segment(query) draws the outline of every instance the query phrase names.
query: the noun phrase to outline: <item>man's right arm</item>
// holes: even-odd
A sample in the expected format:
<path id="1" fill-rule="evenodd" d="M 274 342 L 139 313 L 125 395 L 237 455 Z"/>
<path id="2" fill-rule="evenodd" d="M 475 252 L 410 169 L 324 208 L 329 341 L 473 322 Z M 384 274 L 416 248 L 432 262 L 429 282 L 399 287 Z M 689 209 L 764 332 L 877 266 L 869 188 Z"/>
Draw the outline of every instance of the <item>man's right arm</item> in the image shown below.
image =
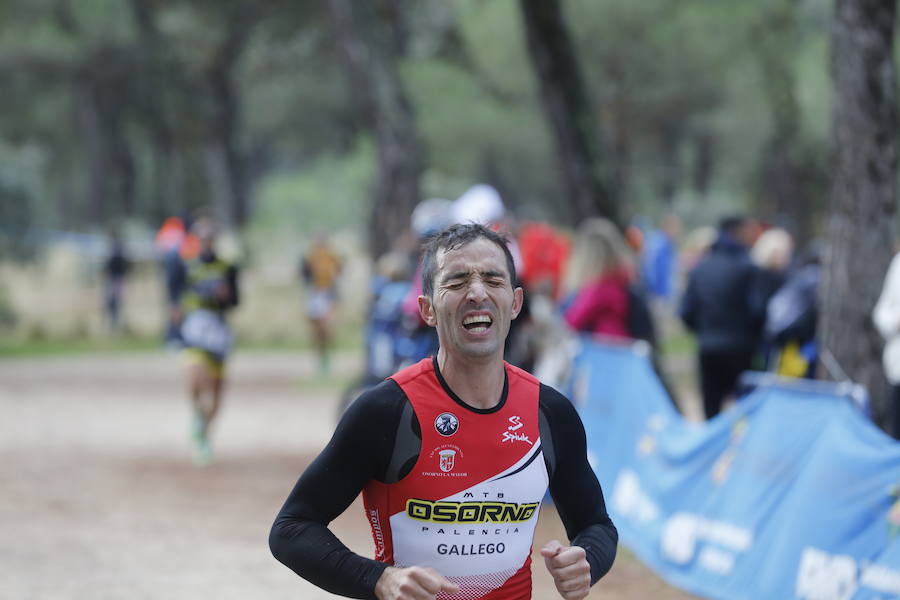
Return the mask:
<path id="1" fill-rule="evenodd" d="M 397 384 L 389 379 L 364 394 L 350 406 L 337 427 L 331 441 L 300 477 L 274 522 L 269 539 L 270 549 L 277 559 L 305 579 L 330 592 L 352 598 L 375 598 L 375 585 L 388 565 L 351 552 L 326 526 L 347 508 L 370 480 L 383 478 L 388 466 L 405 397 Z"/>

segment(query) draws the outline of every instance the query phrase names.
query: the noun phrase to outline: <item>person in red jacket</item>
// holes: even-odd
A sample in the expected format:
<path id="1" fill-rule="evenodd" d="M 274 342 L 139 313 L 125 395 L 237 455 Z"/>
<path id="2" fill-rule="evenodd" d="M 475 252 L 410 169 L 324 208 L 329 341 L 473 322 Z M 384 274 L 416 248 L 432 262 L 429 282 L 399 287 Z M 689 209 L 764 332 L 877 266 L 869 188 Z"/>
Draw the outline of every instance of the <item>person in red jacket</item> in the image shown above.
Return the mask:
<path id="1" fill-rule="evenodd" d="M 631 337 L 628 324 L 629 314 L 629 288 L 636 279 L 636 263 L 622 235 L 613 223 L 605 219 L 593 218 L 584 222 L 578 231 L 568 274 L 569 286 L 575 290 L 564 314 L 565 321 L 576 331 L 623 338 Z"/>

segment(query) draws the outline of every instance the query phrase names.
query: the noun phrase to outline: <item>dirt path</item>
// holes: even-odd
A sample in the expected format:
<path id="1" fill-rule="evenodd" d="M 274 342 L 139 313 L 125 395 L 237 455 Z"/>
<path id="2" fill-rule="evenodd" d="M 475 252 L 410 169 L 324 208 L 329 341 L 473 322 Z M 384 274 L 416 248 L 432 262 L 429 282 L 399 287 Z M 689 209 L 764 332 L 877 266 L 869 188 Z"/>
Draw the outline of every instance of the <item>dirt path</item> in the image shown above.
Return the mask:
<path id="1" fill-rule="evenodd" d="M 192 599 L 324 599 L 336 597 L 315 589 L 275 561 L 267 549 L 267 533 L 273 518 L 301 470 L 326 442 L 334 425 L 338 381 L 318 379 L 311 371 L 312 361 L 300 354 L 238 354 L 231 368 L 232 383 L 215 437 L 216 461 L 201 470 L 191 465 L 187 432 L 189 415 L 178 358 L 167 354 L 0 360 L 0 561 L 0 598 L 17 600 Z M 622 550 L 613 570 L 593 591 L 590 598 L 683 600 L 693 597 L 668 587 Z M 353 507 L 332 525 L 337 534 L 354 550 L 371 556 L 371 539 L 359 505 Z M 543 511 L 535 542 L 536 547 L 564 532 L 552 508 Z M 559 598 L 542 566 L 535 566 L 535 598 Z M 357 361 L 346 356 L 334 367 L 337 373 L 356 373 Z"/>

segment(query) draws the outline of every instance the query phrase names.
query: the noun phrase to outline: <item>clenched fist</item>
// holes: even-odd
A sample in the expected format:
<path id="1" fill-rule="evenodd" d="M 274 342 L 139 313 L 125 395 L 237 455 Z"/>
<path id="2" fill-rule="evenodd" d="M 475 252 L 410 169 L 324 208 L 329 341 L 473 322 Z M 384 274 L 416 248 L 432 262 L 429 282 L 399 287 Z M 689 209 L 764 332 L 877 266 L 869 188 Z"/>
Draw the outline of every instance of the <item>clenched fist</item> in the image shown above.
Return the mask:
<path id="1" fill-rule="evenodd" d="M 557 589 L 561 596 L 567 600 L 581 600 L 589 594 L 591 584 L 590 577 L 590 566 L 586 558 L 585 550 L 578 546 L 563 546 L 556 540 L 551 540 L 541 550 L 546 567 L 553 578 Z"/>
<path id="2" fill-rule="evenodd" d="M 432 568 L 424 567 L 413 567 L 403 568 L 387 567 L 376 584 L 375 593 L 379 600 L 434 600 L 439 592 L 455 593 L 459 591 L 459 586 L 445 578 Z"/>

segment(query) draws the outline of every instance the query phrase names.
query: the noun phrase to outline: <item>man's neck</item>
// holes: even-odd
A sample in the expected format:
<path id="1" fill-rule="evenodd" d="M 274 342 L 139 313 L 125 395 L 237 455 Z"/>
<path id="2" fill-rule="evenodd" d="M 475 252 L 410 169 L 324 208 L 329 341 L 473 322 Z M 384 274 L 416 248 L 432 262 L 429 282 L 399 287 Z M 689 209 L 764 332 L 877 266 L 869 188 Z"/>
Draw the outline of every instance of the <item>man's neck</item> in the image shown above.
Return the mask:
<path id="1" fill-rule="evenodd" d="M 505 381 L 505 371 L 502 355 L 474 359 L 453 357 L 449 356 L 440 348 L 437 358 L 438 367 L 445 382 L 456 395 L 467 404 L 478 409 L 490 409 L 497 405 L 501 398 Z"/>

